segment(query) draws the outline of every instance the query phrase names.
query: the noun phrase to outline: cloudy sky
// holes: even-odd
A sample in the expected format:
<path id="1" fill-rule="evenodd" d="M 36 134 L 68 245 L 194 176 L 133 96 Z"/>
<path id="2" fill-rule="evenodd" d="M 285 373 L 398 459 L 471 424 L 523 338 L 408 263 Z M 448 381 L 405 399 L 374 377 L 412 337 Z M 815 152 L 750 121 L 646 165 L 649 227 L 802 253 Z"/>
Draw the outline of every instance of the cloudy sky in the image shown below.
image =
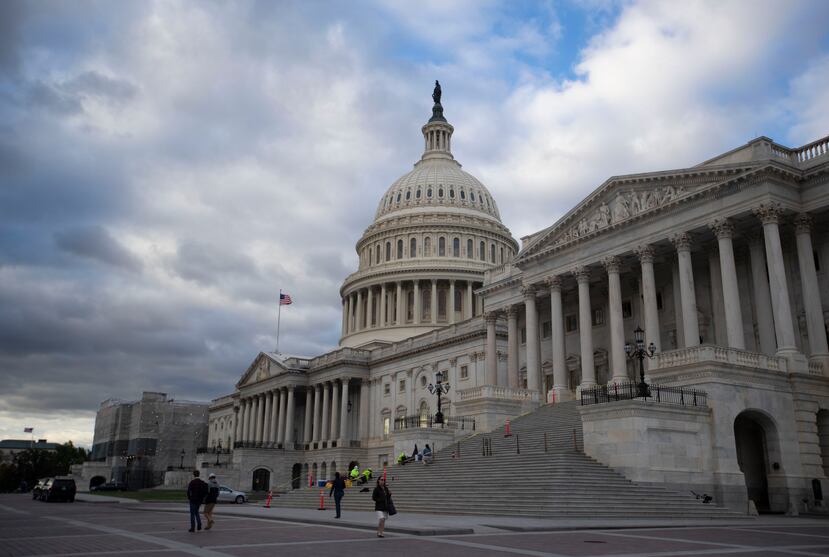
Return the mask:
<path id="1" fill-rule="evenodd" d="M 785 145 L 799 145 L 829 134 L 829 3 L 820 0 L 676 2 L 424 0 L 211 2 L 207 1 L 7 1 L 0 2 L 0 438 L 23 438 L 22 427 L 33 426 L 37 437 L 90 444 L 95 408 L 107 397 L 134 399 L 144 390 L 164 391 L 178 398 L 205 400 L 227 393 L 258 351 L 275 348 L 277 297 L 280 287 L 296 301 L 282 313 L 282 351 L 313 356 L 337 345 L 340 325 L 339 284 L 357 265 L 354 247 L 387 187 L 421 156 L 420 127 L 430 115 L 433 80 L 443 83 L 445 114 L 455 128 L 454 156 L 491 189 L 515 238 L 548 226 L 610 175 L 689 166 L 764 134 Z"/>

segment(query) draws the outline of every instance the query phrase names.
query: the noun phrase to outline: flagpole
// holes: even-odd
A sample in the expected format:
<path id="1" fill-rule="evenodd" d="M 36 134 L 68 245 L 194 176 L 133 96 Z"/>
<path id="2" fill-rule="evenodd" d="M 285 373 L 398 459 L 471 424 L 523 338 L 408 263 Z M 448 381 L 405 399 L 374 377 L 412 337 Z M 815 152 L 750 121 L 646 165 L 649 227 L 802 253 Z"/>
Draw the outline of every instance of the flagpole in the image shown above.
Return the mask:
<path id="1" fill-rule="evenodd" d="M 279 354 L 279 344 L 280 324 L 281 318 L 282 296 L 282 291 L 280 288 L 279 292 L 278 305 L 278 317 L 277 330 L 276 349 L 276 353 Z"/>

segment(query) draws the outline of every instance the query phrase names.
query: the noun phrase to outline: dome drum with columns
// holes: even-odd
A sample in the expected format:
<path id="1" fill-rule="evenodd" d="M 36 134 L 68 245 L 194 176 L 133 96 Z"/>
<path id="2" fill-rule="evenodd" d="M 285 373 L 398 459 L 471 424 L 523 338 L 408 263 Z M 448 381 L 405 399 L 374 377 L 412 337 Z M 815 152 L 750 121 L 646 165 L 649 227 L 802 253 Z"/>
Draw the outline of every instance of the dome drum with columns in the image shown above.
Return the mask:
<path id="1" fill-rule="evenodd" d="M 356 247 L 359 258 L 359 270 L 347 278 L 342 286 L 343 314 L 341 346 L 367 346 L 377 342 L 394 342 L 481 314 L 481 305 L 473 290 L 483 285 L 484 271 L 511 260 L 519 247 L 501 221 L 496 204 L 486 186 L 463 170 L 451 153 L 451 140 L 454 128 L 446 121 L 437 95 L 432 119 L 423 127 L 424 153 L 413 169 L 395 182 L 381 199 L 373 222 L 366 230 Z"/>

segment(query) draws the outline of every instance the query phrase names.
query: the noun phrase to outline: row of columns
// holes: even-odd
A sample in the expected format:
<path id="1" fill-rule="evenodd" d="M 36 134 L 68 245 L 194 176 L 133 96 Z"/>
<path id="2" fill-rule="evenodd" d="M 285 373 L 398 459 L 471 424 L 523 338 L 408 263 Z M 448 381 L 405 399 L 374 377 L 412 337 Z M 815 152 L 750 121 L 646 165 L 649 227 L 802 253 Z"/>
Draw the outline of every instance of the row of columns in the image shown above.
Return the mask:
<path id="1" fill-rule="evenodd" d="M 342 336 L 364 330 L 384 327 L 392 325 L 415 324 L 438 325 L 438 279 L 430 279 L 431 287 L 429 314 L 428 319 L 424 319 L 423 295 L 420 280 L 384 283 L 379 286 L 379 297 L 375 286 L 360 289 L 343 298 Z M 449 288 L 447 292 L 446 321 L 450 324 L 455 323 L 456 317 L 455 299 L 456 295 L 456 280 L 448 279 Z M 471 318 L 475 314 L 474 306 L 473 283 L 465 280 L 465 299 L 461 306 L 463 319 Z M 413 319 L 408 320 L 408 290 L 404 283 L 410 283 L 414 294 Z M 376 322 L 373 318 L 375 302 L 379 305 Z"/>
<path id="2" fill-rule="evenodd" d="M 295 386 L 289 386 L 266 391 L 240 400 L 234 432 L 234 442 L 254 443 L 266 446 L 271 446 L 294 443 L 293 434 L 293 426 L 295 399 Z"/>
<path id="3" fill-rule="evenodd" d="M 762 244 L 756 240 L 749 243 L 761 350 L 769 353 L 790 353 L 797 350 L 779 229 L 782 210 L 777 204 L 762 204 L 753 211 L 763 224 Z M 829 365 L 829 353 L 811 241 L 811 217 L 802 213 L 795 218 L 798 258 L 811 356 Z M 728 219 L 716 219 L 709 225 L 717 238 L 728 347 L 745 349 L 739 285 L 732 242 L 734 230 Z M 686 232 L 670 237 L 677 254 L 684 347 L 699 346 L 700 338 L 691 254 L 691 238 Z M 619 258 L 612 256 L 602 260 L 608 282 L 611 382 L 627 381 L 626 372 Z M 593 386 L 596 382 L 591 321 L 590 272 L 586 266 L 571 270 L 578 283 L 581 384 L 582 388 Z M 543 284 L 550 292 L 554 390 L 559 394 L 568 388 L 565 354 L 561 275 L 547 277 Z M 653 263 L 654 250 L 649 244 L 634 249 L 640 264 L 646 340 L 660 349 L 660 328 Z M 537 284 L 523 286 L 526 321 L 526 361 L 528 390 L 540 390 L 542 380 L 538 359 L 538 322 L 536 304 Z M 518 388 L 518 307 L 512 306 L 505 311 L 508 322 L 508 385 Z M 497 372 L 495 325 L 500 313 L 487 313 L 486 374 L 487 383 L 495 385 Z M 762 263 L 765 254 L 766 269 Z"/>

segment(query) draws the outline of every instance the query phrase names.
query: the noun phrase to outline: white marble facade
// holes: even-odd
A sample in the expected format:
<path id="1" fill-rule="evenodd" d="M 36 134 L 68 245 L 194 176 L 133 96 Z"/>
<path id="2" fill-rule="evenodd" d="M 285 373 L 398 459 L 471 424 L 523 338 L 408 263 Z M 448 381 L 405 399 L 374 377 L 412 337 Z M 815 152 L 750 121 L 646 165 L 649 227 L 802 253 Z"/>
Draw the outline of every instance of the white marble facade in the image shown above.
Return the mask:
<path id="1" fill-rule="evenodd" d="M 829 138 L 792 150 L 763 137 L 694 167 L 611 178 L 550 227 L 523 239 L 521 251 L 501 222 L 494 200 L 482 184 L 461 169 L 450 153 L 452 129 L 439 110 L 422 129 L 426 148 L 422 159 L 382 197 L 375 219 L 358 243 L 359 269 L 344 281 L 341 348 L 311 359 L 261 352 L 229 395 L 214 401 L 210 416 L 210 444 L 233 447 L 232 464 L 220 472 L 248 490 L 256 470 L 267 470 L 269 486 L 287 485 L 293 477 L 324 477 L 354 461 L 376 468 L 393 459 L 396 417 L 434 415 L 436 398 L 426 390 L 438 370 L 446 373 L 451 387 L 442 411 L 450 417 L 470 416 L 484 431 L 539 403 L 570 400 L 592 385 L 628 381 L 636 369 L 623 350 L 638 325 L 658 350 L 648 363 L 648 381 L 698 388 L 708 393 L 708 409 L 686 411 L 662 409 L 651 416 L 606 405 L 585 411 L 585 451 L 635 478 L 710 491 L 730 507 L 745 508 L 748 492 L 762 479 L 768 509 L 790 511 L 803 499 L 816 508 L 815 480 L 827 494 L 829 467 L 829 170 Z M 611 451 L 625 428 L 641 428 L 635 443 Z M 737 437 L 763 435 L 761 455 Z M 664 450 L 674 440 L 681 454 Z M 433 443 L 450 442 L 436 434 Z"/>

